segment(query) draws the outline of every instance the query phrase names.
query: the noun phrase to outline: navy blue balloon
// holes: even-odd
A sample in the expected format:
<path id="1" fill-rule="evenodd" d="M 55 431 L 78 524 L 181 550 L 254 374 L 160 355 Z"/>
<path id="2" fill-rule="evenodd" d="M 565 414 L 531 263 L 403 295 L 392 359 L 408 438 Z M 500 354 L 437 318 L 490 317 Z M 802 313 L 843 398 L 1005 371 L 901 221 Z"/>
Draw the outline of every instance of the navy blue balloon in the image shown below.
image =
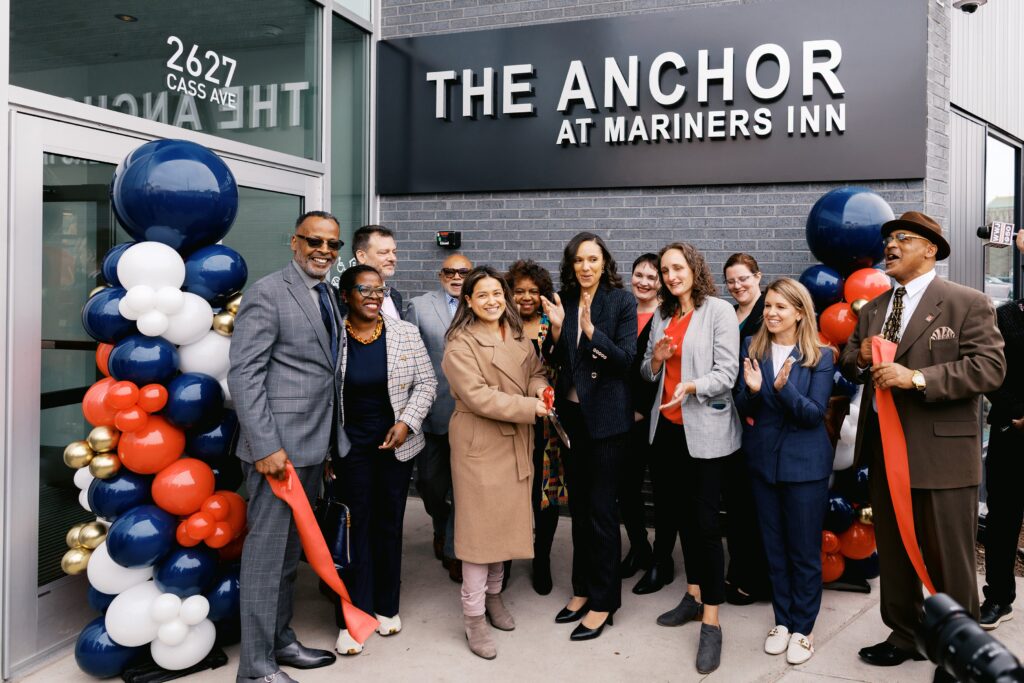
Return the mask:
<path id="1" fill-rule="evenodd" d="M 217 622 L 225 620 L 237 620 L 240 616 L 240 568 L 236 565 L 225 570 L 216 580 L 214 584 L 206 594 L 209 605 L 209 611 L 208 618 L 212 621 Z"/>
<path id="2" fill-rule="evenodd" d="M 207 375 L 199 373 L 185 373 L 173 378 L 167 385 L 168 401 L 161 414 L 172 424 L 184 430 L 216 423 L 222 417 L 224 397 L 223 392 L 217 380 Z"/>
<path id="3" fill-rule="evenodd" d="M 87 496 L 90 507 L 96 515 L 110 521 L 117 519 L 121 514 L 137 506 L 150 502 L 150 493 L 152 477 L 139 474 L 123 468 L 117 474 L 107 479 L 93 479 L 89 487 Z"/>
<path id="4" fill-rule="evenodd" d="M 108 368 L 112 377 L 120 381 L 124 380 L 133 382 L 140 387 L 152 383 L 164 384 L 174 376 L 178 370 L 179 360 L 177 349 L 172 343 L 161 337 L 152 337 L 136 334 L 122 340 L 115 345 L 108 358 Z"/>
<path id="5" fill-rule="evenodd" d="M 141 505 L 124 513 L 110 526 L 106 539 L 106 544 L 109 555 L 117 564 L 129 568 L 140 568 L 152 566 L 168 554 L 174 544 L 178 519 L 155 505 Z"/>
<path id="6" fill-rule="evenodd" d="M 816 311 L 819 315 L 829 306 L 843 300 L 843 293 L 844 279 L 840 273 L 832 267 L 821 264 L 816 264 L 803 271 L 799 278 L 799 282 L 807 288 L 814 302 Z"/>
<path id="7" fill-rule="evenodd" d="M 129 154 L 116 168 L 111 184 L 110 193 L 116 217 L 130 235 L 138 241 L 152 240 L 164 243 L 183 253 L 217 242 L 227 234 L 236 216 L 238 205 L 238 191 L 236 181 L 224 161 L 207 148 L 192 142 L 180 140 L 157 140 L 142 145 Z"/>
<path id="8" fill-rule="evenodd" d="M 215 477 L 215 484 L 216 490 L 225 490 L 234 492 L 238 490 L 243 480 L 243 476 L 240 462 L 235 456 L 228 456 L 223 458 L 219 458 L 207 461 Z"/>
<path id="9" fill-rule="evenodd" d="M 164 593 L 172 593 L 182 598 L 202 594 L 217 577 L 217 554 L 203 545 L 199 545 L 191 548 L 180 548 L 173 551 L 157 566 L 154 576 L 155 585 Z"/>
<path id="10" fill-rule="evenodd" d="M 880 572 L 879 557 L 877 551 L 868 557 L 860 560 L 845 559 L 845 567 L 844 576 L 854 579 L 873 579 L 879 576 Z"/>
<path id="11" fill-rule="evenodd" d="M 854 502 L 861 504 L 867 504 L 870 498 L 868 481 L 869 477 L 868 467 L 860 467 L 855 474 L 855 482 L 853 486 L 853 490 L 851 494 Z"/>
<path id="12" fill-rule="evenodd" d="M 191 457 L 199 459 L 208 463 L 230 455 L 230 448 L 238 427 L 237 417 L 234 411 L 226 409 L 218 423 L 211 427 L 194 429 L 186 432 L 186 443 L 185 452 Z"/>
<path id="13" fill-rule="evenodd" d="M 105 614 L 110 604 L 116 596 L 100 592 L 90 585 L 87 595 L 87 599 L 88 603 L 93 610 L 101 614 Z"/>
<path id="14" fill-rule="evenodd" d="M 811 251 L 817 259 L 846 275 L 857 269 L 871 266 L 883 257 L 883 249 L 880 232 L 882 224 L 894 218 L 893 210 L 881 197 L 868 188 L 852 186 L 833 190 L 823 195 L 813 206 L 806 221 L 806 239 Z"/>
<path id="15" fill-rule="evenodd" d="M 105 617 L 101 616 L 88 623 L 78 637 L 75 647 L 75 657 L 78 667 L 87 674 L 99 678 L 109 678 L 121 674 L 143 651 L 145 646 L 137 647 L 126 647 L 118 644 L 111 639 L 105 628 Z"/>
<path id="16" fill-rule="evenodd" d="M 214 244 L 197 250 L 185 259 L 186 274 L 182 290 L 195 294 L 205 299 L 215 307 L 223 306 L 230 296 L 242 290 L 246 282 L 248 274 L 247 266 L 242 256 L 232 248 L 219 244 Z"/>
<path id="17" fill-rule="evenodd" d="M 87 300 L 82 310 L 82 325 L 89 336 L 100 342 L 113 344 L 137 332 L 136 323 L 121 316 L 118 309 L 120 300 L 126 295 L 126 290 L 119 287 L 108 287 L 98 292 Z"/>
<path id="18" fill-rule="evenodd" d="M 855 517 L 855 510 L 845 497 L 832 493 L 829 498 L 825 519 L 824 528 L 837 534 L 839 534 L 847 530 L 853 522 Z"/>
<path id="19" fill-rule="evenodd" d="M 120 288 L 121 284 L 117 276 L 117 266 L 120 259 L 124 252 L 130 247 L 135 245 L 135 242 L 129 242 L 116 245 L 109 250 L 105 256 L 102 265 L 102 274 L 107 283 Z"/>

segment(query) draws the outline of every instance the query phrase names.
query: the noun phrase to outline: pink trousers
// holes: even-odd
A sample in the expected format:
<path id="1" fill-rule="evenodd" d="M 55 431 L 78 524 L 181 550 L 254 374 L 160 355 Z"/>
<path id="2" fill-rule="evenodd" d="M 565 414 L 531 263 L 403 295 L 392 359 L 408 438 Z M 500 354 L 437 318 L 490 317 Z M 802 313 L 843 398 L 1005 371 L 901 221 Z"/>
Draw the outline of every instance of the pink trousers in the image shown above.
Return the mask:
<path id="1" fill-rule="evenodd" d="M 466 616 L 482 616 L 485 612 L 485 592 L 489 594 L 500 594 L 503 577 L 503 563 L 499 562 L 487 564 L 479 564 L 463 561 L 462 566 L 463 580 L 461 590 L 461 596 L 463 611 Z"/>

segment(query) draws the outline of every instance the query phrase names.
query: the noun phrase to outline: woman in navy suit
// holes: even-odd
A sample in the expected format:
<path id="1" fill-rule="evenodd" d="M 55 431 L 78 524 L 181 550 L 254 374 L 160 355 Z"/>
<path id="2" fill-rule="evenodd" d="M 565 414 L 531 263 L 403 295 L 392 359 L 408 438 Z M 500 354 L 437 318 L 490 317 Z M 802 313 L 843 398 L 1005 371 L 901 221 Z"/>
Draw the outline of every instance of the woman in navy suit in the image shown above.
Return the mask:
<path id="1" fill-rule="evenodd" d="M 633 417 L 629 372 L 636 352 L 637 319 L 635 298 L 623 289 L 615 262 L 601 237 L 585 231 L 572 238 L 565 249 L 559 274 L 563 289 L 552 300 L 541 298 L 552 328 L 544 344 L 544 354 L 556 368 L 556 410 L 568 434 L 572 447 L 563 451 L 572 525 L 573 551 L 573 598 L 556 617 L 558 624 L 582 620 L 571 636 L 571 640 L 585 640 L 598 637 L 620 604 L 621 579 L 619 574 L 620 540 L 617 492 Z"/>
<path id="2" fill-rule="evenodd" d="M 742 369 L 736 392 L 736 403 L 743 420 L 743 447 L 751 473 L 752 487 L 768 562 L 775 622 L 767 637 L 764 650 L 771 655 L 786 652 L 789 664 L 805 663 L 813 653 L 812 631 L 820 606 L 822 591 L 820 546 L 834 452 L 825 429 L 824 418 L 833 384 L 834 365 L 831 350 L 822 349 L 816 330 L 813 302 L 807 289 L 796 281 L 785 277 L 769 285 L 765 294 L 764 327 L 743 342 Z"/>

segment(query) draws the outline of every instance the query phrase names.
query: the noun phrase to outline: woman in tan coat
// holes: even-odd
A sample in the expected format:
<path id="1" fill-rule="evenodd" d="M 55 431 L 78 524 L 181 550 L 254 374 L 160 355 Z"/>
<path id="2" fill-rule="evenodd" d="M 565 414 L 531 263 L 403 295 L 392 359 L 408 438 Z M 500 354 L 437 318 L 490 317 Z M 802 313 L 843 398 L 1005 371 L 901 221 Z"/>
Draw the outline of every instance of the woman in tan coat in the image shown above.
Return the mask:
<path id="1" fill-rule="evenodd" d="M 493 659 L 497 652 L 485 620 L 485 614 L 495 628 L 511 631 L 515 625 L 500 596 L 504 560 L 533 558 L 532 504 L 531 499 L 533 427 L 535 419 L 548 413 L 541 396 L 547 384 L 540 361 L 525 336 L 508 286 L 495 269 L 485 266 L 472 269 L 463 286 L 462 298 L 451 325 L 442 366 L 456 403 L 449 427 L 455 517 L 455 554 L 463 563 L 462 600 L 466 633 L 471 651 L 484 658 Z"/>

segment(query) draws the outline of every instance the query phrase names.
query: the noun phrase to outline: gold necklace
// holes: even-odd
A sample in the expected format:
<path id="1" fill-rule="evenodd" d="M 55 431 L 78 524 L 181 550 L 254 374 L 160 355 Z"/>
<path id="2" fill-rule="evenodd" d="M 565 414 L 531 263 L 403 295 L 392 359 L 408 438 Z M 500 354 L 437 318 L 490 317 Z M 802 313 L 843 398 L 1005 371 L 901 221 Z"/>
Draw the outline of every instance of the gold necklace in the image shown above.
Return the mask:
<path id="1" fill-rule="evenodd" d="M 382 333 L 384 321 L 382 317 L 378 317 L 377 324 L 373 333 L 368 339 L 362 338 L 357 335 L 351 324 L 350 320 L 346 318 L 345 323 L 346 330 L 353 339 L 358 342 L 365 345 L 371 344 L 379 338 Z"/>

